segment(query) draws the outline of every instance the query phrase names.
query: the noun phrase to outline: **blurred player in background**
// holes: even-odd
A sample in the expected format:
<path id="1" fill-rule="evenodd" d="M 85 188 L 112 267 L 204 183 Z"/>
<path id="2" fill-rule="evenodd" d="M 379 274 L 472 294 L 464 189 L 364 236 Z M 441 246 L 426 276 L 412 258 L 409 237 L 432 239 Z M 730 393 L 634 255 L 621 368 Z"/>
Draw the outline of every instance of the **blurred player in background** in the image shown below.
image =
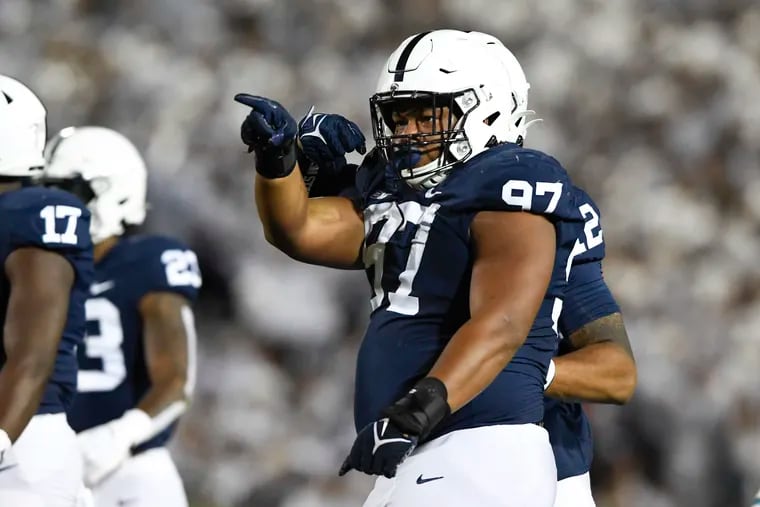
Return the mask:
<path id="1" fill-rule="evenodd" d="M 83 493 L 81 462 L 74 433 L 67 423 L 66 415 L 76 391 L 77 371 L 76 349 L 85 335 L 85 301 L 92 278 L 92 245 L 90 237 L 90 213 L 76 197 L 56 189 L 22 187 L 22 183 L 41 173 L 44 165 L 43 152 L 46 134 L 46 112 L 41 102 L 26 86 L 6 76 L 0 76 L 0 259 L 3 268 L 0 277 L 0 506 L 21 506 L 74 507 Z"/>
<path id="2" fill-rule="evenodd" d="M 357 174 L 355 196 L 307 199 L 306 187 L 295 167 L 296 123 L 279 103 L 261 97 L 240 95 L 235 99 L 254 108 L 242 126 L 242 138 L 256 154 L 256 191 L 259 214 L 269 241 L 295 259 L 334 267 L 365 268 L 372 290 L 370 324 L 359 351 L 355 403 L 357 437 L 340 473 L 353 469 L 381 476 L 365 505 L 461 505 L 552 506 L 555 499 L 556 471 L 547 433 L 542 427 L 544 381 L 557 341 L 556 326 L 573 245 L 582 234 L 583 222 L 569 178 L 555 159 L 521 146 L 526 130 L 528 84 L 516 58 L 508 65 L 492 53 L 507 50 L 502 44 L 492 48 L 481 36 L 450 29 L 412 35 L 392 54 L 383 70 L 371 103 L 377 149 L 365 158 Z"/>
<path id="3" fill-rule="evenodd" d="M 79 392 L 70 415 L 84 460 L 86 484 L 93 488 L 96 506 L 151 506 L 180 507 L 188 505 L 180 477 L 165 446 L 180 415 L 185 411 L 194 387 L 196 339 L 192 304 L 201 285 L 201 276 L 196 255 L 178 240 L 163 236 L 126 234 L 129 228 L 143 223 L 146 213 L 147 172 L 142 158 L 130 141 L 115 131 L 99 127 L 68 127 L 49 142 L 45 152 L 47 163 L 45 178 L 47 184 L 60 186 L 80 196 L 91 211 L 95 261 L 95 282 L 91 285 L 86 306 L 88 332 L 84 346 L 79 349 Z"/>

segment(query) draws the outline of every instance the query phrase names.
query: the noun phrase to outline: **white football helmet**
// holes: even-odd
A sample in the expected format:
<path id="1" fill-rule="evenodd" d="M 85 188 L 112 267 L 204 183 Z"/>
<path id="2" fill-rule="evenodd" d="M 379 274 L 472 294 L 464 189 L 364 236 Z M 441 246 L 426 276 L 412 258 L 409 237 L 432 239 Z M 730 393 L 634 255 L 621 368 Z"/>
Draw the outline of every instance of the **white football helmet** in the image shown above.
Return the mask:
<path id="1" fill-rule="evenodd" d="M 125 233 L 125 226 L 143 224 L 146 214 L 147 171 L 144 161 L 135 146 L 123 135 L 108 128 L 89 126 L 63 128 L 45 147 L 46 166 L 44 176 L 45 183 L 58 186 L 79 196 L 87 205 L 92 214 L 91 225 L 91 235 L 94 242 L 98 243 L 111 236 L 119 236 Z"/>
<path id="2" fill-rule="evenodd" d="M 375 94 L 370 100 L 374 136 L 377 144 L 384 152 L 388 161 L 398 169 L 401 177 L 411 186 L 418 189 L 430 188 L 441 182 L 456 163 L 465 161 L 491 147 L 504 142 L 522 144 L 528 125 L 524 117 L 533 112 L 527 110 L 529 85 L 519 63 L 512 53 L 495 37 L 478 32 L 466 32 L 455 30 L 439 30 L 417 34 L 408 38 L 391 54 L 379 78 Z M 399 108 L 408 109 L 410 101 L 419 101 L 427 107 L 440 108 L 449 107 L 449 117 L 443 119 L 443 129 L 427 134 L 395 134 L 391 112 Z M 412 167 L 414 159 L 408 153 L 434 144 L 440 144 L 442 154 L 437 160 L 419 167 Z"/>
<path id="3" fill-rule="evenodd" d="M 46 111 L 40 100 L 28 87 L 16 80 L 4 75 L 0 75 L 0 177 L 21 178 L 32 177 L 42 173 L 44 162 L 43 153 L 46 137 Z"/>

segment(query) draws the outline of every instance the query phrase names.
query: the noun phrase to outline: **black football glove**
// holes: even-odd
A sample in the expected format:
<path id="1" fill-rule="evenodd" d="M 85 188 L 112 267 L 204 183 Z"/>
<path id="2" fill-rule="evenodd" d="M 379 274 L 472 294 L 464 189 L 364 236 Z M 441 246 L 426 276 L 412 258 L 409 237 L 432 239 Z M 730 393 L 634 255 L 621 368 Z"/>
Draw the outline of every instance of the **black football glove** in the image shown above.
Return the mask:
<path id="1" fill-rule="evenodd" d="M 233 100 L 253 108 L 241 125 L 241 138 L 248 147 L 248 152 L 256 151 L 256 170 L 263 176 L 269 178 L 279 178 L 287 176 L 293 171 L 296 161 L 295 144 L 297 125 L 294 119 L 282 105 L 275 101 L 264 97 L 242 93 L 236 95 Z"/>
<path id="2" fill-rule="evenodd" d="M 367 425 L 358 434 L 352 447 L 339 472 L 341 476 L 353 469 L 372 475 L 382 475 L 389 478 L 394 477 L 399 466 L 445 417 L 450 414 L 445 385 L 437 378 L 427 377 L 417 383 L 413 389 L 398 401 L 383 411 L 383 418 Z"/>
<path id="3" fill-rule="evenodd" d="M 298 143 L 297 158 L 310 197 L 337 195 L 347 187 L 354 185 L 356 167 L 347 166 L 345 154 L 354 151 L 362 154 L 366 154 L 366 139 L 357 125 L 339 114 L 315 113 L 313 108 L 298 122 Z"/>

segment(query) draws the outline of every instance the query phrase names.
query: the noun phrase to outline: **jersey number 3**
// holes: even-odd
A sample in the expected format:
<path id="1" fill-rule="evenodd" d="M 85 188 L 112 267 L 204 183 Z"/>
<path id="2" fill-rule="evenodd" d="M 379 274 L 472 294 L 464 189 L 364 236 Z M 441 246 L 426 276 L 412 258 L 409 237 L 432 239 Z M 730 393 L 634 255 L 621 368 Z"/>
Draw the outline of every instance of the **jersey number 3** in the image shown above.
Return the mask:
<path id="1" fill-rule="evenodd" d="M 100 360 L 102 364 L 102 369 L 86 370 L 79 369 L 78 377 L 78 391 L 83 392 L 98 392 L 111 391 L 120 385 L 126 377 L 126 368 L 122 345 L 124 337 L 119 309 L 108 299 L 100 297 L 88 299 L 85 306 L 87 321 L 96 323 L 97 331 L 87 335 L 84 342 L 85 352 L 87 357 Z"/>

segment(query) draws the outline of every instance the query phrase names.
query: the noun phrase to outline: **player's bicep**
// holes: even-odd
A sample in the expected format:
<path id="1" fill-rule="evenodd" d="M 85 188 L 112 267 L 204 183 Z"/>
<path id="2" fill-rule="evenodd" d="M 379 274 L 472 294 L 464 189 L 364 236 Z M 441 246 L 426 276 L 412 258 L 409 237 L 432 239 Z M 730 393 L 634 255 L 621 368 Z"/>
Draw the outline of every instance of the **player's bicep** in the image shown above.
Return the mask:
<path id="1" fill-rule="evenodd" d="M 190 394 L 193 375 L 193 358 L 195 353 L 196 341 L 193 313 L 185 296 L 170 292 L 153 292 L 144 296 L 139 303 L 139 309 L 143 322 L 145 359 L 149 375 L 153 384 L 176 382 L 184 383 L 186 395 Z"/>
<path id="2" fill-rule="evenodd" d="M 482 317 L 493 319 L 514 328 L 524 339 L 530 329 L 546 292 L 553 271 L 556 243 L 554 225 L 543 216 L 522 212 L 481 212 L 474 218 L 471 229 L 475 252 L 470 291 L 471 314 L 473 318 Z"/>
<path id="3" fill-rule="evenodd" d="M 361 260 L 361 250 L 364 239 L 364 226 L 362 217 L 350 199 L 343 197 L 309 198 L 306 225 L 297 237 L 297 246 L 288 254 L 300 261 L 332 267 L 346 269 L 359 269 L 363 267 Z"/>
<path id="4" fill-rule="evenodd" d="M 70 294 L 75 277 L 74 268 L 61 254 L 39 248 L 25 247 L 13 251 L 6 260 L 4 267 L 6 275 L 10 283 L 10 292 L 4 330 L 4 342 L 6 353 L 10 359 L 15 355 L 26 357 L 32 360 L 36 357 L 45 361 L 55 355 L 67 318 Z"/>

